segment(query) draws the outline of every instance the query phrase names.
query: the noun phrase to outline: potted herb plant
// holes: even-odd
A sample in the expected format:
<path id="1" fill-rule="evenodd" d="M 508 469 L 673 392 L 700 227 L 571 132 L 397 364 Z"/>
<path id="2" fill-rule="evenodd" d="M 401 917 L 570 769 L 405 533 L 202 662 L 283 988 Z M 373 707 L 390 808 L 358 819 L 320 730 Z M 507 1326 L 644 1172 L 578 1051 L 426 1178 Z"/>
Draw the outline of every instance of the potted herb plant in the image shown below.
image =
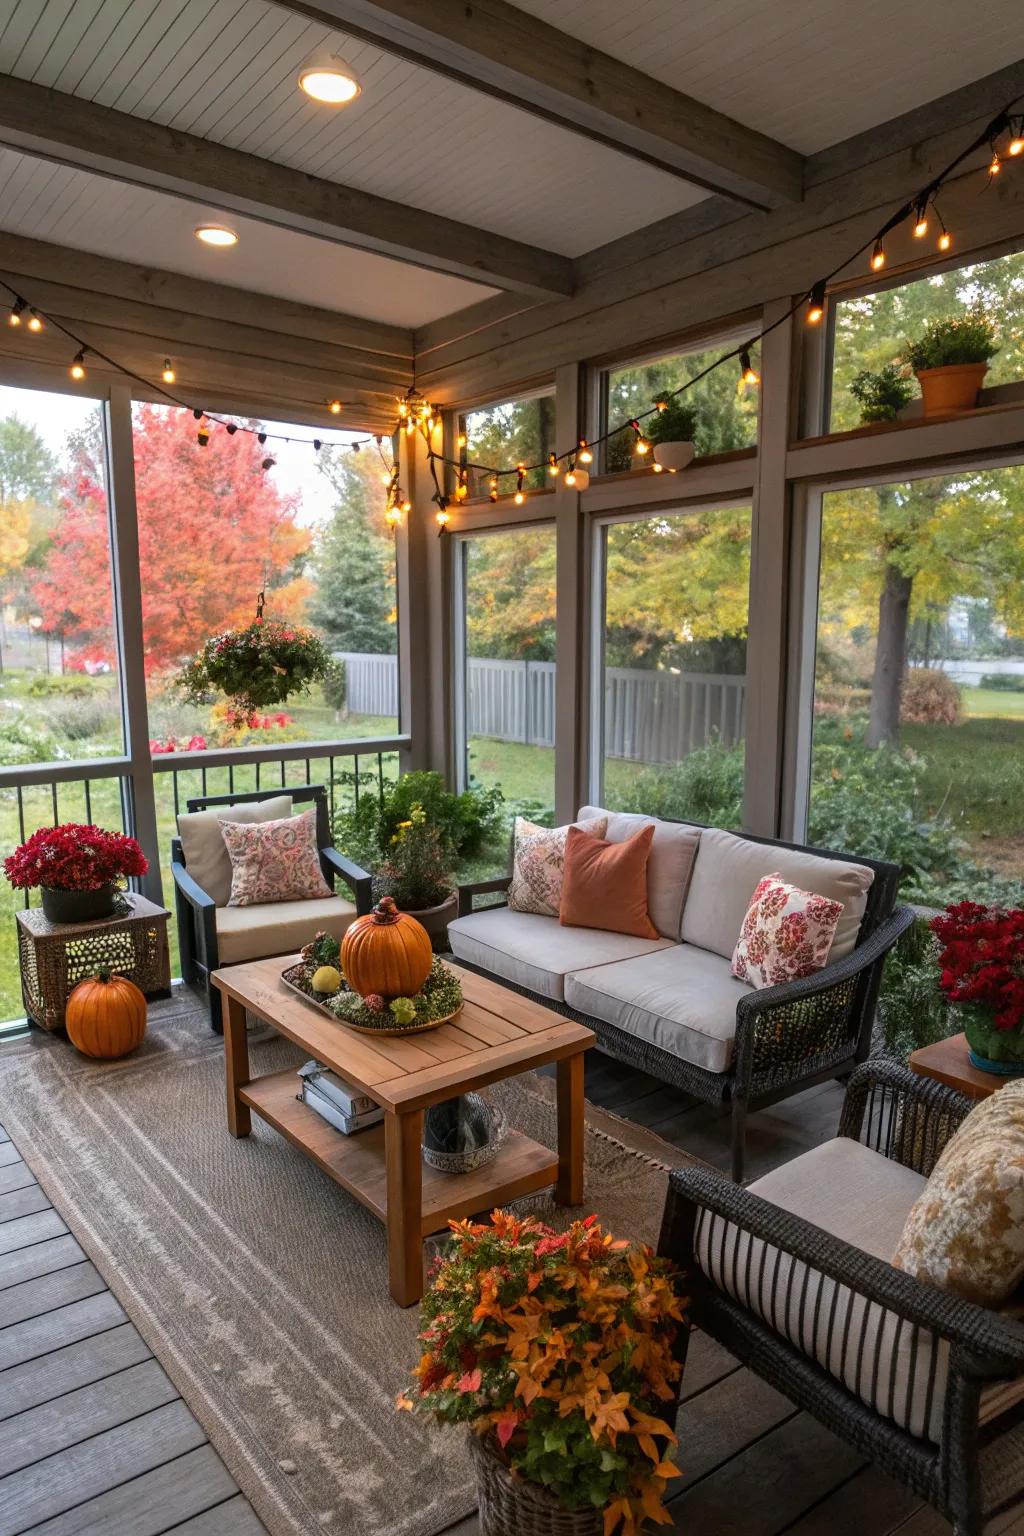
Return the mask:
<path id="1" fill-rule="evenodd" d="M 113 915 L 118 887 L 127 876 L 146 874 L 149 865 L 137 840 L 125 834 L 107 831 L 93 825 L 69 823 L 39 830 L 4 860 L 4 871 L 15 889 L 40 889 L 44 914 L 54 924 L 96 921 Z"/>
<path id="2" fill-rule="evenodd" d="M 928 325 L 920 338 L 907 344 L 907 358 L 917 377 L 923 400 L 923 412 L 926 417 L 974 407 L 991 358 L 998 351 L 992 321 L 984 310 L 975 308 L 961 315 L 937 320 Z"/>
<path id="3" fill-rule="evenodd" d="M 696 450 L 694 441 L 696 414 L 692 407 L 677 397 L 665 402 L 665 410 L 659 410 L 649 423 L 647 437 L 652 446 L 654 460 L 665 469 L 678 470 L 685 468 L 692 461 Z M 634 462 L 640 464 L 642 459 Z"/>
<path id="4" fill-rule="evenodd" d="M 599 1536 L 616 1531 L 632 1536 L 646 1519 L 660 1519 L 666 1482 L 679 1474 L 666 1452 L 677 1440 L 671 1426 L 681 1371 L 675 1344 L 684 1321 L 670 1266 L 645 1246 L 612 1239 L 591 1215 L 558 1234 L 537 1220 L 497 1210 L 488 1225 L 452 1221 L 452 1239 L 436 1266 L 421 1308 L 421 1353 L 413 1393 L 399 1395 L 398 1407 L 430 1413 L 442 1423 L 467 1425 L 478 1477 L 481 1536 Z"/>
<path id="5" fill-rule="evenodd" d="M 942 946 L 938 958 L 940 988 L 954 1013 L 961 1019 L 972 1064 L 982 1070 L 1003 1075 L 1024 1074 L 1024 908 L 1008 910 L 967 901 L 951 906 L 931 920 L 930 926 Z"/>
<path id="6" fill-rule="evenodd" d="M 408 818 L 400 822 L 391 837 L 389 851 L 373 877 L 375 899 L 390 898 L 398 909 L 416 918 L 426 930 L 435 950 L 447 947 L 447 925 L 457 914 L 457 890 L 446 859 L 439 829 L 431 822 L 422 804 L 417 802 L 411 806 Z"/>
<path id="7" fill-rule="evenodd" d="M 861 406 L 861 424 L 895 421 L 913 396 L 913 387 L 905 369 L 891 362 L 876 372 L 861 369 L 850 382 L 850 392 Z"/>

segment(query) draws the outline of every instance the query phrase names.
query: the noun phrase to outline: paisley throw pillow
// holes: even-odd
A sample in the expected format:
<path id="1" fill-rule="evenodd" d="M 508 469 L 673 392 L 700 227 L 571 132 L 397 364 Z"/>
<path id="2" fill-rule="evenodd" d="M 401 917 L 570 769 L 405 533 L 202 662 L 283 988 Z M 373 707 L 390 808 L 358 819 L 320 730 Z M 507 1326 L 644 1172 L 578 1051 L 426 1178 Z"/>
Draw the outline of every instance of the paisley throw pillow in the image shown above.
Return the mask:
<path id="1" fill-rule="evenodd" d="M 298 815 L 270 822 L 247 824 L 223 821 L 220 826 L 232 867 L 232 879 L 229 905 L 242 906 L 327 897 L 333 893 L 322 875 L 317 844 L 316 809 L 312 808 Z"/>
<path id="2" fill-rule="evenodd" d="M 568 825 L 554 829 L 541 827 L 522 817 L 516 817 L 514 829 L 513 870 L 508 892 L 508 906 L 513 910 L 547 916 L 558 917 L 561 901 Z M 609 818 L 597 816 L 572 824 L 597 838 L 605 838 Z"/>
<path id="3" fill-rule="evenodd" d="M 974 1302 L 995 1306 L 1007 1301 L 1024 1280 L 1024 1080 L 1007 1084 L 973 1109 L 944 1148 L 926 1186 L 911 1209 L 892 1260 L 895 1267 L 930 1284 Z"/>
<path id="4" fill-rule="evenodd" d="M 777 872 L 763 878 L 755 889 L 732 956 L 731 974 L 758 989 L 807 977 L 825 966 L 843 908 L 842 903 L 803 890 L 784 881 Z"/>

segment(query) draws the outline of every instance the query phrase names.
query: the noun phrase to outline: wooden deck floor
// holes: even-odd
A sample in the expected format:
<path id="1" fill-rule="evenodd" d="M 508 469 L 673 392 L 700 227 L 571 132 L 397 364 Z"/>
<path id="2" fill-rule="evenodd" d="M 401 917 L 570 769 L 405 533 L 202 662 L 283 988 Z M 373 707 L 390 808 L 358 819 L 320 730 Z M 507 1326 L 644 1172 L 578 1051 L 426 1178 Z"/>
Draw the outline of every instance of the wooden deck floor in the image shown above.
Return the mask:
<path id="1" fill-rule="evenodd" d="M 204 1432 L 4 1134 L 0 1130 L 0 1536 L 230 1536 L 261 1536 L 264 1528 L 228 1474 Z M 691 1347 L 678 1423 L 683 1480 L 669 1505 L 676 1531 L 762 1536 L 949 1536 L 947 1523 L 736 1362 L 713 1341 L 697 1334 Z M 588 1099 L 658 1132 L 666 1140 L 721 1167 L 728 1164 L 729 1121 L 649 1078 L 591 1053 L 586 1066 Z M 749 1167 L 752 1178 L 835 1132 L 843 1091 L 831 1083 L 756 1117 L 750 1123 Z M 992 1528 L 992 1536 L 1024 1533 L 1024 1519 L 1009 1517 Z M 449 1536 L 479 1536 L 479 1522 L 473 1516 L 450 1528 Z"/>

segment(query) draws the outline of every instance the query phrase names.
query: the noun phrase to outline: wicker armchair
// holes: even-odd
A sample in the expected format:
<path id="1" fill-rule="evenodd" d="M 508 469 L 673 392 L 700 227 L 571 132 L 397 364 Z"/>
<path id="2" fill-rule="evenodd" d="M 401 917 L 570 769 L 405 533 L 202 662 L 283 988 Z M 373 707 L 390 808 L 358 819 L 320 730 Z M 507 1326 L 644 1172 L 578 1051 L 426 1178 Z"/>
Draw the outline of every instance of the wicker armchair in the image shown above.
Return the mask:
<path id="1" fill-rule="evenodd" d="M 685 1271 L 691 1319 L 759 1375 L 910 1488 L 951 1522 L 958 1536 L 979 1536 L 986 1521 L 1017 1504 L 1024 1495 L 1024 1327 L 1007 1315 L 961 1300 L 894 1269 L 879 1252 L 892 1252 L 890 1229 L 898 1229 L 900 1204 L 914 1199 L 946 1142 L 973 1105 L 966 1097 L 890 1062 L 869 1062 L 851 1076 L 837 1140 L 795 1160 L 745 1190 L 711 1170 L 690 1168 L 672 1172 L 659 1247 Z M 861 1247 L 837 1235 L 850 1228 L 841 1189 L 822 1190 L 821 1170 L 842 1163 L 855 1175 L 874 1230 Z M 805 1198 L 817 1169 L 817 1212 L 832 1209 L 828 1230 L 798 1214 L 801 1163 Z M 787 1208 L 758 1189 L 773 1182 L 792 1202 Z"/>
<path id="2" fill-rule="evenodd" d="M 731 1174 L 738 1183 L 743 1178 L 747 1114 L 778 1102 L 816 1084 L 848 1073 L 869 1055 L 873 1021 L 886 955 L 915 919 L 911 909 L 894 905 L 901 872 L 897 865 L 857 855 L 856 862 L 874 872 L 855 948 L 845 957 L 802 980 L 753 991 L 738 999 L 732 1060 L 727 1071 L 713 1072 L 621 1027 L 546 995 L 537 1000 L 594 1029 L 602 1052 L 707 1102 L 731 1105 Z M 459 893 L 459 917 L 473 913 L 477 896 L 498 897 L 508 888 L 509 876 L 463 885 Z M 810 854 L 826 860 L 844 861 L 850 856 L 744 834 L 748 842 Z M 531 995 L 537 995 L 503 977 L 503 983 Z M 469 970 L 482 968 L 460 957 Z"/>
<path id="3" fill-rule="evenodd" d="M 257 958 L 256 953 L 227 954 L 218 931 L 224 913 L 213 896 L 199 885 L 187 866 L 180 837 L 174 837 L 171 846 L 181 972 L 184 982 L 207 996 L 212 1029 L 219 1034 L 223 1031 L 221 993 L 209 984 L 209 977 L 219 966 L 241 958 Z M 353 904 L 345 904 L 350 917 L 368 912 L 372 906 L 371 876 L 332 847 L 326 787 L 322 785 L 289 787 L 285 792 L 296 805 L 311 804 L 316 808 L 317 839 L 321 868 L 329 887 L 340 877 L 352 894 Z M 223 806 L 253 804 L 279 797 L 281 790 L 270 790 L 188 799 L 187 812 L 192 813 Z M 280 921 L 271 925 L 256 947 L 262 956 L 294 951 L 293 922 Z M 334 918 L 323 919 L 324 902 L 290 903 L 288 917 L 307 918 L 308 938 L 317 922 L 333 929 Z M 233 913 L 260 914 L 259 906 L 241 909 L 230 909 Z M 275 903 L 273 916 L 283 917 Z"/>

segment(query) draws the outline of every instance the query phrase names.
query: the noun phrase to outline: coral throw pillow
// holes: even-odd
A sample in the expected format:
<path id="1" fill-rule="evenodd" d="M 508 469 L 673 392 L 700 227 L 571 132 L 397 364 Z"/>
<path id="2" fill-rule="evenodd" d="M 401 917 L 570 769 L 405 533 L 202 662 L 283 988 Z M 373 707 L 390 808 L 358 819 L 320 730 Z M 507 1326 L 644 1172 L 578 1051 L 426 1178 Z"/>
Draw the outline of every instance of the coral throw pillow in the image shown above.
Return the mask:
<path id="1" fill-rule="evenodd" d="M 892 1261 L 894 1266 L 932 1285 L 981 1304 L 998 1305 L 1009 1300 L 1024 1279 L 1024 1080 L 1007 1084 L 973 1109 L 943 1150 L 927 1184 L 910 1211 Z"/>
<path id="2" fill-rule="evenodd" d="M 248 824 L 225 821 L 219 824 L 233 869 L 229 905 L 242 906 L 326 897 L 333 894 L 321 870 L 317 845 L 316 810 L 312 808 L 302 814 L 271 822 Z"/>
<path id="3" fill-rule="evenodd" d="M 656 940 L 661 936 L 649 917 L 647 901 L 647 869 L 655 828 L 651 823 L 635 833 L 624 842 L 612 843 L 570 826 L 567 839 L 564 878 L 559 915 L 561 924 L 609 931 Z"/>
<path id="4" fill-rule="evenodd" d="M 514 829 L 513 871 L 508 891 L 508 907 L 513 910 L 547 916 L 558 916 L 562 891 L 566 842 L 570 825 L 552 829 L 539 826 L 521 817 L 516 817 Z M 608 823 L 607 816 L 586 819 L 574 824 L 586 834 L 599 838 L 604 838 Z"/>
<path id="5" fill-rule="evenodd" d="M 763 878 L 755 889 L 732 956 L 731 974 L 758 989 L 805 978 L 825 966 L 843 909 L 842 903 L 801 889 L 785 881 L 776 873 Z"/>

